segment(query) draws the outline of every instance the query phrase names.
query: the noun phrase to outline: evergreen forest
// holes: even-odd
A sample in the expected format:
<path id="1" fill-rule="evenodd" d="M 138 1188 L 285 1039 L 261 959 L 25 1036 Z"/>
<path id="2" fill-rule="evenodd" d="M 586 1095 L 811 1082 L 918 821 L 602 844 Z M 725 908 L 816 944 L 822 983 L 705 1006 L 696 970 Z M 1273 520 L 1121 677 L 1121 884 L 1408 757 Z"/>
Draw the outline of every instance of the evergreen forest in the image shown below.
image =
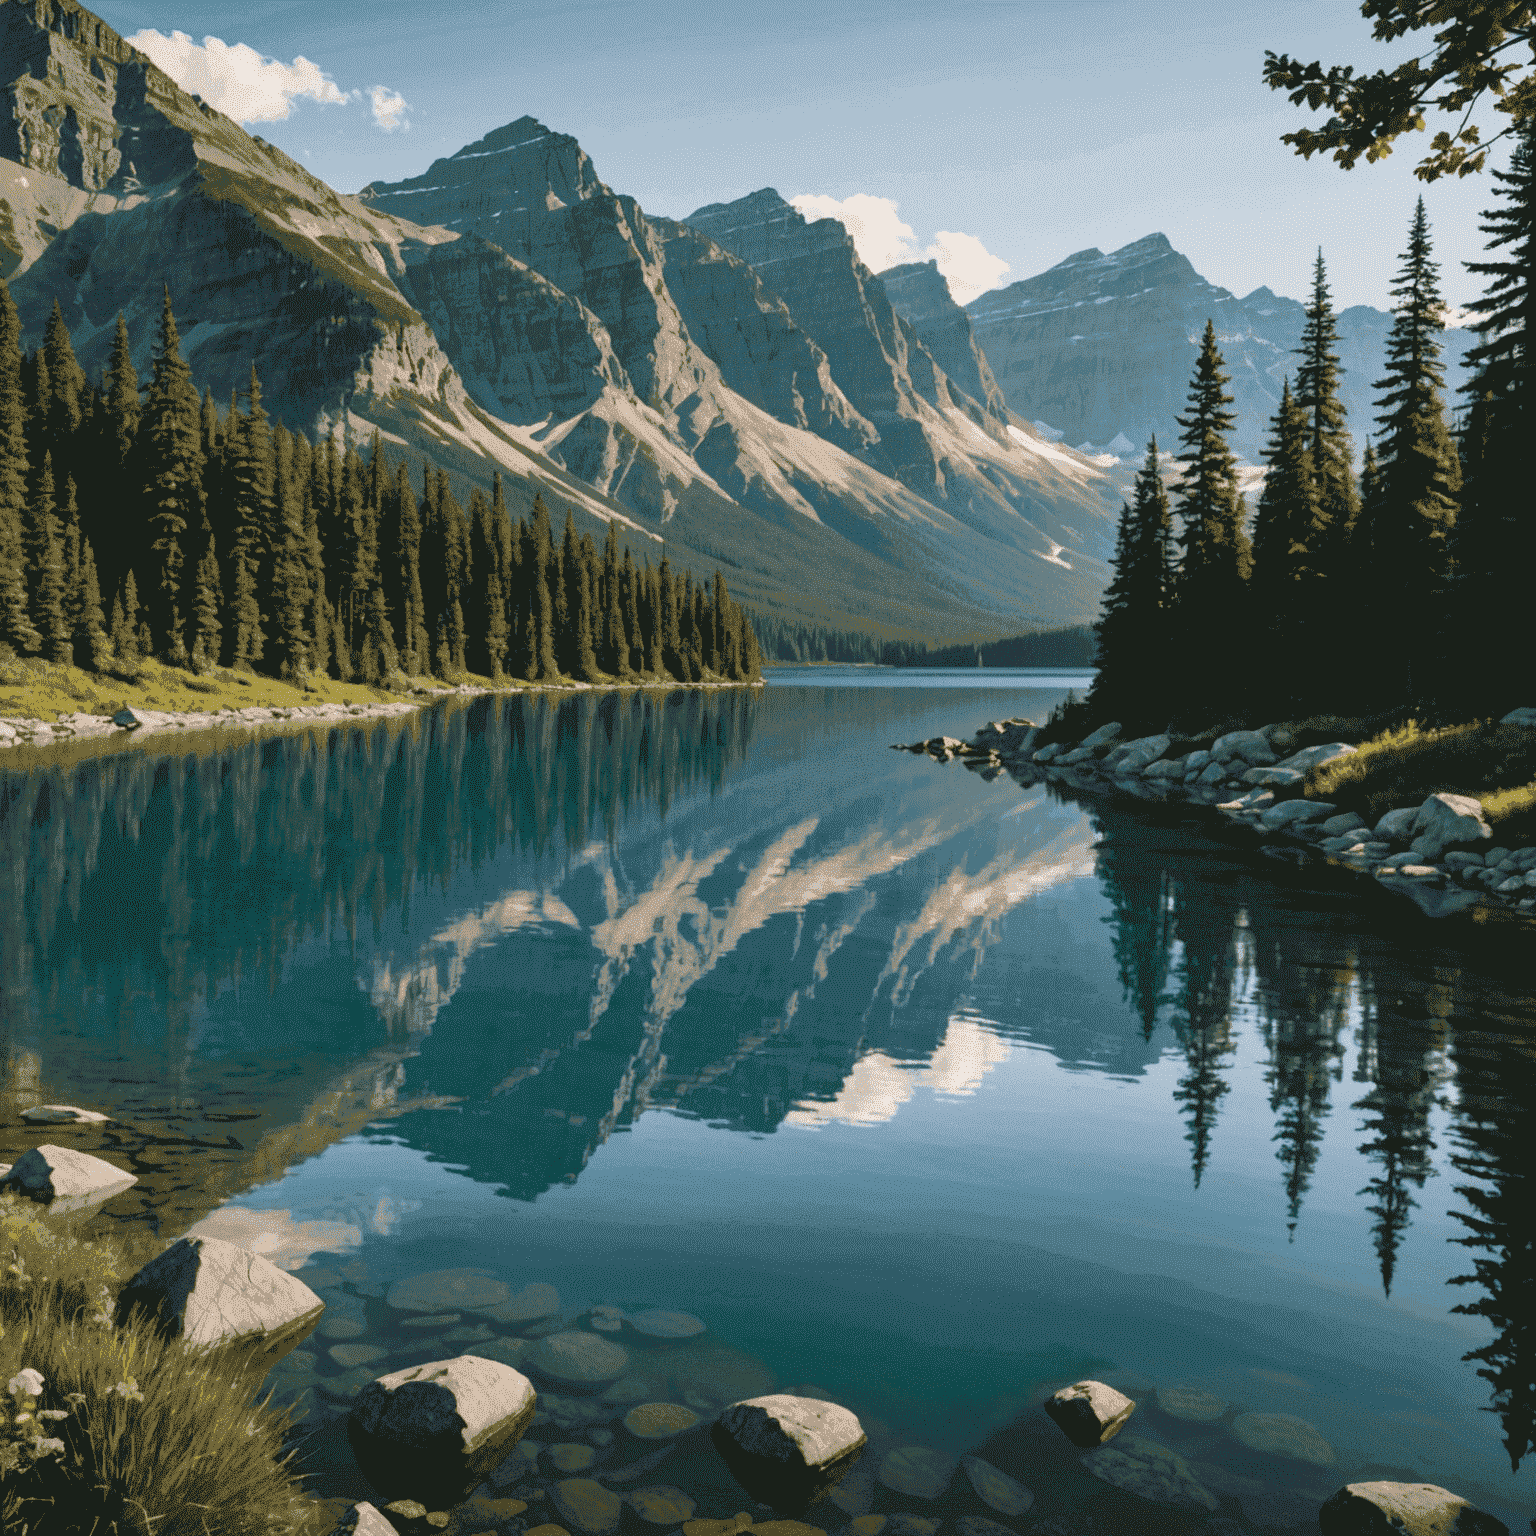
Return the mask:
<path id="1" fill-rule="evenodd" d="M 1099 673 L 1082 715 L 1156 730 L 1175 722 L 1185 729 L 1219 720 L 1414 711 L 1420 718 L 1466 718 L 1507 707 L 1510 670 L 1531 653 L 1524 589 L 1536 558 L 1536 500 L 1530 492 L 1528 460 L 1533 442 L 1531 342 L 1536 262 L 1536 126 L 1526 123 L 1506 171 L 1494 173 L 1501 202 L 1484 216 L 1489 258 L 1469 268 L 1486 279 L 1465 400 L 1452 426 L 1440 358 L 1445 311 L 1422 197 L 1414 211 L 1396 279 L 1385 369 L 1358 474 L 1350 430 L 1340 398 L 1337 329 L 1322 253 L 1317 256 L 1301 345 L 1271 426 L 1262 492 L 1252 510 L 1239 492 L 1227 375 L 1213 324 L 1207 323 L 1174 456 L 1152 441 L 1119 525 L 1112 574 L 1097 627 Z"/>
<path id="2" fill-rule="evenodd" d="M 302 682 L 317 675 L 389 688 L 414 677 L 650 682 L 749 681 L 760 675 L 758 637 L 717 570 L 711 582 L 631 555 L 611 521 L 602 549 L 567 516 L 559 538 L 540 495 L 514 524 L 497 474 L 489 496 L 476 487 L 462 507 L 444 471 L 425 463 L 416 482 L 403 460 L 390 464 L 377 433 L 366 456 L 333 436 L 316 444 L 267 416 L 257 375 L 221 410 L 206 388 L 200 398 L 185 360 L 167 290 L 148 385 L 139 384 L 122 315 L 103 379 L 93 384 L 78 364 L 57 302 L 39 348 L 24 354 L 17 309 L 0 282 L 0 656 L 31 656 L 131 679 L 146 656 L 199 673 L 221 666 Z"/>

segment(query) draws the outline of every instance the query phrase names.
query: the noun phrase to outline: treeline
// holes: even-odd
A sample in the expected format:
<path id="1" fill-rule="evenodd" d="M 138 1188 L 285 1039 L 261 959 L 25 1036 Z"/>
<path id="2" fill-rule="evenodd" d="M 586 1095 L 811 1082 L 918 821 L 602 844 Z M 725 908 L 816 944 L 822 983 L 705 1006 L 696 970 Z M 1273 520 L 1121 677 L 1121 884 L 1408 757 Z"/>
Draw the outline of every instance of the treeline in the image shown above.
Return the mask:
<path id="1" fill-rule="evenodd" d="M 217 665 L 265 671 L 300 682 L 315 674 L 382 685 L 411 676 L 654 681 L 751 680 L 760 672 L 757 636 L 718 571 L 710 583 L 622 552 L 612 522 L 602 550 L 567 517 L 558 540 L 539 496 L 529 518 L 510 519 L 498 474 L 489 497 L 476 487 L 466 510 L 453 495 L 445 472 L 425 463 L 416 484 L 403 461 L 389 466 L 377 433 L 367 457 L 331 438 L 316 444 L 268 418 L 254 366 L 248 390 L 221 411 L 206 389 L 200 399 L 185 361 L 167 291 L 150 382 L 141 390 L 122 315 L 102 381 L 87 381 L 56 302 L 40 349 L 23 355 L 17 310 L 0 282 L 0 646 L 50 661 L 128 673 L 146 656 L 201 672 Z"/>
<path id="2" fill-rule="evenodd" d="M 765 662 L 867 664 L 908 667 L 954 667 L 965 666 L 1014 667 L 1091 666 L 1095 655 L 1094 628 L 1086 625 L 1034 631 L 994 641 L 961 643 L 932 649 L 923 641 L 888 640 L 856 632 L 842 631 L 754 614 L 752 620 Z"/>
<path id="3" fill-rule="evenodd" d="M 1325 709 L 1357 714 L 1405 706 L 1431 717 L 1453 711 L 1462 718 L 1509 706 L 1515 671 L 1530 654 L 1527 586 L 1536 544 L 1529 461 L 1536 432 L 1532 409 L 1531 300 L 1536 254 L 1536 126 L 1526 125 L 1507 172 L 1496 172 L 1502 204 L 1485 215 L 1491 258 L 1468 269 L 1487 277 L 1460 431 L 1448 423 L 1440 358 L 1444 311 L 1422 198 L 1415 212 L 1397 281 L 1375 432 L 1358 477 L 1340 387 L 1335 318 L 1320 252 L 1296 368 L 1272 423 L 1263 490 L 1250 520 L 1227 439 L 1234 420 L 1214 327 L 1208 322 L 1181 426 L 1177 507 L 1170 502 L 1155 438 L 1119 524 L 1114 570 L 1097 627 L 1099 671 L 1084 715 L 1157 728 L 1177 718 L 1187 725 L 1239 717 L 1302 717 Z"/>

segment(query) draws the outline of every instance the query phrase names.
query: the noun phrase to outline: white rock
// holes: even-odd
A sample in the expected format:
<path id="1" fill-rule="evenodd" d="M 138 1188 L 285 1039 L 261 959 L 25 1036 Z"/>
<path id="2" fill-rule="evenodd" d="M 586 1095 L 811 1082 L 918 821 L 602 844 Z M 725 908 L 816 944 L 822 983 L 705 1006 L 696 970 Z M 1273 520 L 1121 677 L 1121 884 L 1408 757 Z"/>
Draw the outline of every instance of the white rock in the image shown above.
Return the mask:
<path id="1" fill-rule="evenodd" d="M 1357 749 L 1353 746 L 1342 742 L 1335 742 L 1315 746 L 1300 750 L 1281 760 L 1278 766 L 1299 770 L 1304 772 L 1340 757 L 1355 753 Z"/>
<path id="2" fill-rule="evenodd" d="M 1438 860 L 1449 848 L 1470 846 L 1480 842 L 1491 844 L 1493 835 L 1491 828 L 1483 819 L 1481 801 L 1471 797 L 1442 792 L 1428 797 L 1419 809 L 1410 827 L 1411 847 L 1427 861 Z"/>
<path id="3" fill-rule="evenodd" d="M 1076 1445 L 1089 1447 L 1101 1445 L 1119 1433 L 1134 1411 L 1134 1401 L 1101 1381 L 1086 1380 L 1057 1391 L 1044 1405 L 1047 1413 L 1067 1437 Z"/>
<path id="4" fill-rule="evenodd" d="M 254 1346 L 269 1362 L 281 1357 L 315 1327 L 325 1303 L 305 1284 L 262 1257 L 221 1238 L 183 1236 L 131 1278 L 118 1297 L 117 1314 L 120 1322 L 135 1308 L 157 1317 L 161 1331 L 196 1347 Z"/>
<path id="5" fill-rule="evenodd" d="M 38 1105 L 21 1110 L 21 1119 L 30 1124 L 89 1124 L 109 1122 L 110 1117 L 102 1113 L 67 1105 Z"/>
<path id="6" fill-rule="evenodd" d="M 747 1454 L 783 1464 L 786 1468 L 817 1472 L 853 1454 L 867 1442 L 860 1421 L 851 1411 L 835 1403 L 785 1394 L 770 1394 L 729 1405 L 721 1414 L 716 1425 L 732 1444 Z"/>
<path id="7" fill-rule="evenodd" d="M 337 1536 L 397 1536 L 395 1528 L 383 1514 L 370 1502 L 360 1501 L 348 1510 L 334 1529 Z"/>
<path id="8" fill-rule="evenodd" d="M 1319 1527 L 1324 1536 L 1509 1536 L 1504 1524 L 1472 1507 L 1468 1501 L 1434 1484 L 1380 1481 L 1349 1484 L 1333 1495 L 1319 1511 Z"/>
<path id="9" fill-rule="evenodd" d="M 21 1155 L 0 1180 L 0 1192 L 19 1194 L 48 1206 L 50 1210 L 62 1213 L 78 1211 L 111 1198 L 137 1183 L 136 1177 L 100 1158 L 71 1149 L 50 1144 L 42 1144 Z"/>
<path id="10" fill-rule="evenodd" d="M 365 1476 L 382 1492 L 466 1492 L 497 1464 L 534 1419 L 536 1396 L 532 1382 L 509 1366 L 469 1354 L 431 1362 L 381 1376 L 359 1390 L 348 1417 L 348 1434 Z"/>

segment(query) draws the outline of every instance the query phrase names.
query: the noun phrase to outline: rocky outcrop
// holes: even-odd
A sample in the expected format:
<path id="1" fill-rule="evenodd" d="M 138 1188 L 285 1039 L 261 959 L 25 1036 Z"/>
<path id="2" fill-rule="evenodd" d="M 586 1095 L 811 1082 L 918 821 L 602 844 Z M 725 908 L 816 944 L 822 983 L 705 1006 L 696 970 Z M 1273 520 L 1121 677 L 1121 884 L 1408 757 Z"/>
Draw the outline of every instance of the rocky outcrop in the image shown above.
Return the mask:
<path id="1" fill-rule="evenodd" d="M 879 273 L 879 279 L 896 312 L 910 324 L 920 341 L 955 386 L 983 406 L 987 413 L 1003 424 L 1007 423 L 1007 403 L 975 335 L 967 311 L 956 303 L 935 261 L 890 266 Z"/>
<path id="2" fill-rule="evenodd" d="M 862 1455 L 867 1438 L 855 1414 L 835 1403 L 783 1394 L 772 1394 L 735 1403 L 724 1410 L 712 1429 L 713 1441 L 737 1480 L 750 1494 L 783 1510 L 804 1506 L 835 1485 Z"/>

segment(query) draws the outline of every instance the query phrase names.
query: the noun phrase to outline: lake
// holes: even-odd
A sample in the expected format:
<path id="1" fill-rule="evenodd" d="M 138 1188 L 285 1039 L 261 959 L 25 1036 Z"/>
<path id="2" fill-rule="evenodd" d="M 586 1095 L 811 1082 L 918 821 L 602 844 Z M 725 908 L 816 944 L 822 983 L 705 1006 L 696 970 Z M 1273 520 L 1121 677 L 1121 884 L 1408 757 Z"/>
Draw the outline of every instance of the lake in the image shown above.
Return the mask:
<path id="1" fill-rule="evenodd" d="M 189 1228 L 246 1242 L 317 1287 L 339 1329 L 313 1337 L 272 1374 L 275 1393 L 308 1414 L 317 1489 L 365 1495 L 337 1434 L 349 1395 L 377 1372 L 462 1351 L 520 1360 L 532 1335 L 597 1325 L 630 1359 L 609 1393 L 561 1395 L 533 1438 L 593 1444 L 599 1468 L 640 1453 L 617 1421 L 637 1391 L 689 1404 L 704 1418 L 741 1396 L 804 1388 L 852 1407 L 872 1440 L 847 1492 L 850 1507 L 991 1516 L 961 1472 L 936 1504 L 871 1485 L 870 1472 L 896 1447 L 979 1455 L 1024 1483 L 1059 1531 L 1315 1530 L 1317 1504 L 1343 1482 L 1375 1477 L 1440 1482 L 1522 1530 L 1536 1508 L 1526 1453 L 1536 1430 L 1533 1243 L 1536 1080 L 1528 927 L 1431 922 L 1379 893 L 1273 862 L 1166 807 L 1107 808 L 888 748 L 1019 714 L 1038 720 L 1086 675 L 777 668 L 762 690 L 483 698 L 344 729 L 198 734 L 12 752 L 0 764 L 0 1162 L 36 1141 L 68 1139 L 139 1174 L 95 1221 L 147 1255 Z M 464 1268 L 559 1302 L 515 1324 L 466 1313 L 422 1328 L 387 1295 L 405 1277 Z M 1119 1384 L 1140 1403 L 1114 1464 L 1085 1465 L 1038 1407 L 1050 1390 L 1087 1375 Z M 750 1507 L 702 1436 L 689 1437 L 654 1472 L 714 1516 Z M 102 1130 L 27 1130 L 18 1109 L 58 1100 L 107 1111 L 120 1123 Z M 1176 1416 L 1176 1385 L 1219 1399 L 1208 1423 Z M 1185 1507 L 1139 1499 L 1161 1456 Z M 658 1337 L 652 1310 L 692 1314 L 706 1332 Z M 329 1353 L 348 1332 L 379 1353 L 357 1365 Z M 823 1503 L 813 1520 L 836 1530 L 847 1511 Z"/>

